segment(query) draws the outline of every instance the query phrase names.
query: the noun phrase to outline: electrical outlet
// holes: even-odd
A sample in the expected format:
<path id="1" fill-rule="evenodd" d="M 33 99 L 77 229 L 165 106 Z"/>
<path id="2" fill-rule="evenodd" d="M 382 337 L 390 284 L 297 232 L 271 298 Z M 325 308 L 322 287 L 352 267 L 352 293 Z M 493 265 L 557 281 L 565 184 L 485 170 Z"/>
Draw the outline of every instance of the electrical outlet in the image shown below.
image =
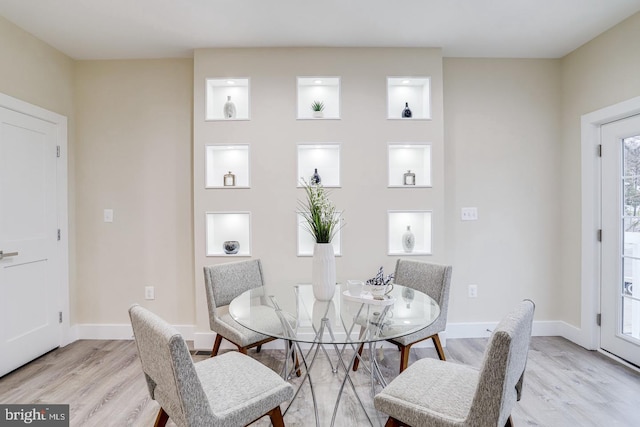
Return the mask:
<path id="1" fill-rule="evenodd" d="M 105 223 L 109 223 L 113 222 L 113 221 L 114 216 L 113 209 L 104 209 L 103 215 L 104 217 L 104 221 Z"/>
<path id="2" fill-rule="evenodd" d="M 477 298 L 478 294 L 478 290 L 477 285 L 473 284 L 468 286 L 468 297 L 471 298 Z"/>
<path id="3" fill-rule="evenodd" d="M 155 298 L 155 290 L 153 286 L 146 286 L 145 289 L 145 299 L 148 300 L 154 300 Z"/>
<path id="4" fill-rule="evenodd" d="M 478 211 L 477 207 L 465 207 L 461 208 L 461 220 L 466 221 L 473 221 L 478 220 Z"/>

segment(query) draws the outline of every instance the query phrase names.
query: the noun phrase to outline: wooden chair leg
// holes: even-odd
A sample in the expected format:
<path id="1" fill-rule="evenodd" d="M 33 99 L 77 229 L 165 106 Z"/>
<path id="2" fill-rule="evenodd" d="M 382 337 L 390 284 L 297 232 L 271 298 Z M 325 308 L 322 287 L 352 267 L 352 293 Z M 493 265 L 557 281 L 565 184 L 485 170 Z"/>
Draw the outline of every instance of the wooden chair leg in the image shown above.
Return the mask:
<path id="1" fill-rule="evenodd" d="M 256 353 L 260 353 L 261 349 L 261 345 L 258 345 L 256 348 Z"/>
<path id="2" fill-rule="evenodd" d="M 164 427 L 166 424 L 169 418 L 168 414 L 165 412 L 163 408 L 160 408 L 155 422 L 154 427 Z"/>
<path id="3" fill-rule="evenodd" d="M 506 422 L 505 427 L 514 427 L 514 425 L 513 420 L 511 415 L 510 415 Z"/>
<path id="4" fill-rule="evenodd" d="M 291 355 L 292 360 L 293 360 L 296 371 L 296 376 L 299 377 L 301 376 L 301 373 L 299 360 L 295 351 L 295 350 L 292 351 L 293 344 L 291 341 L 287 341 L 287 348 Z"/>
<path id="5" fill-rule="evenodd" d="M 435 346 L 435 348 L 439 357 L 441 361 L 446 361 L 445 354 L 439 338 L 439 334 L 436 334 L 431 337 Z"/>
<path id="6" fill-rule="evenodd" d="M 285 425 L 283 419 L 283 417 L 281 411 L 280 406 L 277 406 L 277 407 L 271 410 L 268 414 L 272 423 L 273 427 L 284 427 Z"/>
<path id="7" fill-rule="evenodd" d="M 399 427 L 403 425 L 397 420 L 395 418 L 389 417 L 385 425 L 385 427 Z"/>
<path id="8" fill-rule="evenodd" d="M 222 338 L 222 336 L 218 334 L 216 334 L 216 336 L 213 348 L 211 353 L 211 357 L 213 357 L 217 355 L 221 344 Z"/>
<path id="9" fill-rule="evenodd" d="M 248 354 L 248 351 L 246 347 L 238 347 L 238 351 L 243 354 L 246 355 Z"/>
<path id="10" fill-rule="evenodd" d="M 408 367 L 410 351 L 410 345 L 408 346 L 401 346 L 400 365 L 399 372 L 401 373 Z"/>
<path id="11" fill-rule="evenodd" d="M 357 371 L 359 364 L 360 358 L 358 357 L 356 357 L 353 364 L 353 371 Z M 359 356 L 361 356 L 363 351 L 364 345 L 364 343 L 361 343 L 357 351 Z"/>

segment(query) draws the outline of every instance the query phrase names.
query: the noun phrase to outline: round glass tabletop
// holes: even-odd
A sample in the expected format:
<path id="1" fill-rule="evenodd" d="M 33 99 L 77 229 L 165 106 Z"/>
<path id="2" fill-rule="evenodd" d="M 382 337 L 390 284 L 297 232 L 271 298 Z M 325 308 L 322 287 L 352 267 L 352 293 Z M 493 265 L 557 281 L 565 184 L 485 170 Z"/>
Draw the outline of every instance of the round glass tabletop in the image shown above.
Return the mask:
<path id="1" fill-rule="evenodd" d="M 366 292 L 356 296 L 349 294 L 346 285 L 337 285 L 333 299 L 329 301 L 320 301 L 315 299 L 311 285 L 299 285 L 278 288 L 266 286 L 246 291 L 231 302 L 229 312 L 233 319 L 243 326 L 265 335 L 299 342 L 333 344 L 361 343 L 391 339 L 410 334 L 428 326 L 440 315 L 440 309 L 437 302 L 422 292 L 396 284 L 390 293 L 381 300 L 372 298 L 371 294 Z"/>

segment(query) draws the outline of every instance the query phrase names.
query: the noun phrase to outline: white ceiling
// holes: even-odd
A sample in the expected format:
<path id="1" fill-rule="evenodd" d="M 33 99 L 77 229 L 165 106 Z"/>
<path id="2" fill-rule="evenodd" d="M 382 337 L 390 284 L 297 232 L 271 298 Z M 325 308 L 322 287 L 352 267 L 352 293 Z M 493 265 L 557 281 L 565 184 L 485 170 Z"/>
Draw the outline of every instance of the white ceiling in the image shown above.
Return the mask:
<path id="1" fill-rule="evenodd" d="M 565 55 L 640 10 L 640 0 L 234 0 L 0 0 L 0 15 L 75 59 L 91 59 L 192 57 L 194 48 L 221 47 L 359 46 L 370 47 L 442 47 L 445 57 L 492 57 L 557 58 Z"/>

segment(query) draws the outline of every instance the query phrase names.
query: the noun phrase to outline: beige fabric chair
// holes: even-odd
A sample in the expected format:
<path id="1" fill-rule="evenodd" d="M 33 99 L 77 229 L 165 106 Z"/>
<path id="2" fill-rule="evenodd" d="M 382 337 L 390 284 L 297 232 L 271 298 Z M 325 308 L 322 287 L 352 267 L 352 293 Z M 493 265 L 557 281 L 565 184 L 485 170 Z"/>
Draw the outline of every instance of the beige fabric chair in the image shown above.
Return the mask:
<path id="1" fill-rule="evenodd" d="M 512 426 L 511 412 L 516 401 L 520 400 L 531 334 L 532 323 L 535 307 L 533 301 L 525 300 L 503 318 L 491 335 L 480 370 L 463 365 L 427 358 L 417 361 L 397 377 L 374 398 L 375 409 L 390 415 L 386 427 L 406 425 L 416 427 L 424 426 L 447 427 L 477 426 Z"/>
<path id="2" fill-rule="evenodd" d="M 293 388 L 277 374 L 267 367 L 247 356 L 236 352 L 231 352 L 194 364 L 184 339 L 173 327 L 143 307 L 135 305 L 128 309 L 140 358 L 150 396 L 161 405 L 156 421 L 156 427 L 163 427 L 170 417 L 177 426 L 199 427 L 206 426 L 244 426 L 268 414 L 274 426 L 284 426 L 280 405 L 293 397 Z"/>
<path id="3" fill-rule="evenodd" d="M 398 346 L 401 352 L 399 372 L 404 371 L 408 365 L 411 345 L 424 340 L 432 339 L 440 360 L 446 360 L 444 352 L 438 334 L 444 331 L 446 327 L 450 286 L 451 281 L 452 267 L 412 260 L 398 259 L 394 275 L 394 283 L 423 292 L 431 297 L 440 305 L 440 315 L 430 326 L 414 333 L 394 339 L 388 341 Z M 358 370 L 359 359 L 355 358 L 353 370 Z M 359 354 L 362 354 L 363 344 L 359 349 Z"/>

